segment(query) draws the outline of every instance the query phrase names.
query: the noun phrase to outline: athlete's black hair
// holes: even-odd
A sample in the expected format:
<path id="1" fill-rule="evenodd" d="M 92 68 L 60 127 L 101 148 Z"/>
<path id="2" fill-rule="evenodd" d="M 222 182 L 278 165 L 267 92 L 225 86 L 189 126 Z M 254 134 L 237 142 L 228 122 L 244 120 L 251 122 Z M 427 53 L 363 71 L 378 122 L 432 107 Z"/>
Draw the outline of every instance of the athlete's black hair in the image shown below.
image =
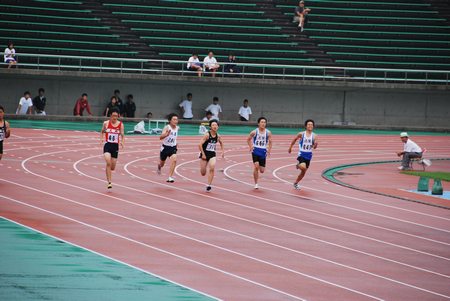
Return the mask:
<path id="1" fill-rule="evenodd" d="M 217 125 L 219 125 L 219 121 L 215 119 L 213 119 L 209 121 L 209 125 L 211 128 L 212 123 L 217 123 Z"/>
<path id="2" fill-rule="evenodd" d="M 259 117 L 257 121 L 258 125 L 261 120 L 266 120 L 266 124 L 267 122 L 267 118 L 263 117 Z"/>
<path id="3" fill-rule="evenodd" d="M 167 116 L 167 120 L 170 122 L 172 118 L 176 116 L 177 118 L 178 116 L 178 115 L 174 113 L 172 113 Z"/>
<path id="4" fill-rule="evenodd" d="M 315 125 L 315 124 L 314 120 L 310 119 L 307 119 L 304 124 L 305 128 L 307 126 L 308 122 L 312 122 L 314 127 Z"/>
<path id="5" fill-rule="evenodd" d="M 111 110 L 111 115 L 114 113 L 118 113 L 116 114 L 120 115 L 120 113 L 118 109 L 114 108 Z"/>
<path id="6" fill-rule="evenodd" d="M 0 105 L 0 111 L 1 109 L 4 113 L 5 112 L 4 107 Z"/>

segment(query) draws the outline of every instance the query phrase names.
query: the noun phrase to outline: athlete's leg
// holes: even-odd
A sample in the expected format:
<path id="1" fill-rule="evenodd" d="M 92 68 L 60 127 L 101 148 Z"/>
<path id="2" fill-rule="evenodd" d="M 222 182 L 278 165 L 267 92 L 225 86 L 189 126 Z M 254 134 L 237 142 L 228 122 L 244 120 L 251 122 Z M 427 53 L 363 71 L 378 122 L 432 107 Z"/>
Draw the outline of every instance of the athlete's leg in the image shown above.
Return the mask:
<path id="1" fill-rule="evenodd" d="M 208 164 L 209 166 L 208 183 L 208 185 L 212 185 L 211 184 L 213 180 L 215 171 L 216 157 L 214 157 L 210 159 Z"/>
<path id="2" fill-rule="evenodd" d="M 0 161 L 2 158 L 2 154 L 0 154 Z"/>
<path id="3" fill-rule="evenodd" d="M 174 154 L 169 158 L 171 159 L 171 163 L 169 173 L 169 177 L 172 177 L 173 176 L 176 165 L 177 160 L 177 156 L 178 155 Z"/>
<path id="4" fill-rule="evenodd" d="M 107 152 L 104 153 L 104 157 L 106 164 L 106 176 L 108 183 L 111 183 L 111 169 L 112 165 L 111 154 Z"/>
<path id="5" fill-rule="evenodd" d="M 303 162 L 298 165 L 300 170 L 301 170 L 301 171 L 296 180 L 295 184 L 297 184 L 302 180 L 305 175 L 307 170 L 306 163 Z"/>
<path id="6" fill-rule="evenodd" d="M 117 159 L 118 158 L 111 157 L 111 171 L 114 171 L 116 167 Z"/>
<path id="7" fill-rule="evenodd" d="M 259 183 L 258 182 L 259 174 L 260 165 L 259 167 L 259 162 L 254 162 L 254 166 L 253 175 L 255 184 Z"/>
<path id="8" fill-rule="evenodd" d="M 200 162 L 200 172 L 202 176 L 205 176 L 206 174 L 206 169 L 208 162 L 209 161 L 201 159 Z"/>

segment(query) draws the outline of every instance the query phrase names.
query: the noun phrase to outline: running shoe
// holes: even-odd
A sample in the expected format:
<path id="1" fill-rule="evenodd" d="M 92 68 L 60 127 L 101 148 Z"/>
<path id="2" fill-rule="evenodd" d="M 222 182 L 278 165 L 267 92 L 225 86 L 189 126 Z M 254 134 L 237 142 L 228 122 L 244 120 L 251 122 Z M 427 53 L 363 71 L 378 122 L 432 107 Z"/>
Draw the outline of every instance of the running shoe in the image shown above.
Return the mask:
<path id="1" fill-rule="evenodd" d="M 254 189 L 259 189 L 259 188 L 258 184 L 255 184 Z"/>
<path id="2" fill-rule="evenodd" d="M 206 188 L 206 192 L 210 192 L 212 188 L 209 184 Z"/>
<path id="3" fill-rule="evenodd" d="M 299 184 L 298 183 L 294 183 L 293 185 L 296 190 L 300 190 L 301 188 Z"/>
<path id="4" fill-rule="evenodd" d="M 112 185 L 110 181 L 107 186 L 108 189 L 111 189 L 112 187 Z"/>
<path id="5" fill-rule="evenodd" d="M 158 163 L 157 168 L 157 174 L 160 175 L 161 175 L 161 167 Z"/>
<path id="6" fill-rule="evenodd" d="M 166 182 L 173 183 L 174 183 L 174 178 L 170 177 L 169 177 Z"/>

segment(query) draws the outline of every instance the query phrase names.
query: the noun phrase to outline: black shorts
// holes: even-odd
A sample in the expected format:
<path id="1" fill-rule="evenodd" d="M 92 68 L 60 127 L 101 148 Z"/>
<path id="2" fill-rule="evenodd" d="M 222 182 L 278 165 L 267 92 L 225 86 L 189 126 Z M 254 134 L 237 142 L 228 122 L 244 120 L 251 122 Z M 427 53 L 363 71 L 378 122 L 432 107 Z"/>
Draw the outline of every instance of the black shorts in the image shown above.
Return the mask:
<path id="1" fill-rule="evenodd" d="M 4 140 L 0 141 L 0 154 L 3 154 L 3 141 Z"/>
<path id="2" fill-rule="evenodd" d="M 266 165 L 266 157 L 259 156 L 253 153 L 252 154 L 253 163 L 254 163 L 258 162 L 260 167 L 265 167 Z"/>
<path id="3" fill-rule="evenodd" d="M 206 161 L 209 162 L 211 158 L 212 158 L 216 157 L 216 153 L 215 152 L 211 152 L 205 151 Z M 202 153 L 200 153 L 199 158 L 202 159 Z"/>
<path id="4" fill-rule="evenodd" d="M 306 159 L 303 157 L 299 156 L 297 159 L 298 163 L 299 162 L 298 164 L 304 163 L 306 164 L 306 168 L 309 168 L 310 164 L 310 162 L 311 160 Z"/>
<path id="5" fill-rule="evenodd" d="M 119 144 L 117 143 L 112 143 L 106 142 L 104 145 L 103 152 L 106 153 L 110 153 L 112 158 L 116 158 L 117 160 L 118 156 L 119 148 Z"/>
<path id="6" fill-rule="evenodd" d="M 169 146 L 163 145 L 161 148 L 160 155 L 160 159 L 161 161 L 165 161 L 169 156 L 169 158 L 173 155 L 177 153 L 177 147 L 175 146 Z"/>

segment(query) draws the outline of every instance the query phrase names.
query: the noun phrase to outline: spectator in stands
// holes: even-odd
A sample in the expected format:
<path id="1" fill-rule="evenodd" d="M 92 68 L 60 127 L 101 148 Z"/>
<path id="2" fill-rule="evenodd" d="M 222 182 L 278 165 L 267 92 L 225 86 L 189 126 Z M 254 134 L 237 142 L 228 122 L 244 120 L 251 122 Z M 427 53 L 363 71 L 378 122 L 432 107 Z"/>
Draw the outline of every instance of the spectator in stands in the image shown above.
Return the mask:
<path id="1" fill-rule="evenodd" d="M 205 69 L 205 71 L 210 72 L 212 72 L 212 77 L 215 77 L 216 72 L 220 67 L 220 66 L 217 62 L 217 61 L 213 55 L 214 55 L 212 51 L 211 50 L 205 58 L 204 58 L 203 62 Z"/>
<path id="2" fill-rule="evenodd" d="M 186 97 L 188 97 L 180 103 L 179 106 L 181 108 L 183 115 L 183 119 L 191 119 L 193 118 L 192 107 L 192 93 L 188 93 Z"/>
<path id="3" fill-rule="evenodd" d="M 117 105 L 120 111 L 119 110 L 119 115 L 121 115 L 123 113 L 124 109 L 124 105 L 122 99 L 120 97 L 120 90 L 116 89 L 114 92 L 114 96 L 115 96 L 117 101 Z"/>
<path id="4" fill-rule="evenodd" d="M 213 115 L 211 111 L 207 111 L 204 118 L 203 117 L 202 121 L 208 121 L 212 120 Z"/>
<path id="5" fill-rule="evenodd" d="M 202 64 L 199 60 L 198 58 L 198 54 L 194 53 L 193 53 L 191 57 L 189 59 L 187 65 L 188 70 L 191 71 L 197 72 L 198 77 L 200 77 L 202 76 L 203 68 Z"/>
<path id="6" fill-rule="evenodd" d="M 398 169 L 403 170 L 409 170 L 410 168 L 410 163 L 411 159 L 416 158 L 421 158 L 422 156 L 423 151 L 421 147 L 419 146 L 409 138 L 409 136 L 407 132 L 404 132 L 400 133 L 400 140 L 404 143 L 403 151 L 397 152 L 398 157 L 402 156 L 402 165 L 398 167 Z"/>
<path id="7" fill-rule="evenodd" d="M 213 119 L 219 120 L 219 115 L 222 111 L 222 109 L 220 105 L 218 104 L 219 100 L 218 97 L 213 97 L 213 103 L 208 106 L 205 110 L 206 112 L 209 111 L 213 114 L 212 120 Z"/>
<path id="8" fill-rule="evenodd" d="M 7 47 L 4 52 L 4 62 L 8 64 L 8 69 L 12 67 L 13 66 L 17 65 L 16 54 L 13 43 L 11 42 L 9 42 Z"/>
<path id="9" fill-rule="evenodd" d="M 32 112 L 33 103 L 32 101 L 30 92 L 26 91 L 24 94 L 24 96 L 20 99 L 18 107 L 16 111 L 16 114 L 21 115 L 31 114 Z"/>
<path id="10" fill-rule="evenodd" d="M 127 100 L 125 104 L 124 105 L 124 109 L 123 116 L 126 117 L 133 118 L 135 117 L 136 105 L 134 101 L 133 100 L 133 96 L 134 95 L 130 94 L 127 96 Z"/>
<path id="11" fill-rule="evenodd" d="M 301 30 L 302 33 L 306 25 L 308 20 L 308 15 L 310 11 L 311 13 L 311 9 L 305 7 L 305 4 L 303 0 L 299 2 L 299 6 L 296 7 L 295 11 L 294 22 L 298 22 L 298 26 Z"/>
<path id="12" fill-rule="evenodd" d="M 146 115 L 147 120 L 148 119 L 152 119 L 153 117 L 153 116 L 152 112 L 148 112 Z"/>
<path id="13" fill-rule="evenodd" d="M 89 103 L 87 97 L 89 96 L 85 93 L 83 93 L 81 97 L 77 99 L 73 112 L 74 115 L 77 116 L 83 116 L 83 113 L 86 108 L 87 113 L 88 111 L 89 116 L 93 116 L 92 115 Z"/>
<path id="14" fill-rule="evenodd" d="M 235 55 L 231 54 L 229 54 L 228 59 L 224 67 L 224 72 L 227 73 L 232 73 L 234 74 L 239 73 L 241 72 L 239 67 L 236 64 L 236 59 Z"/>
<path id="15" fill-rule="evenodd" d="M 34 97 L 32 101 L 34 109 L 36 115 L 46 115 L 45 109 L 46 103 L 45 91 L 43 88 L 39 88 L 38 93 L 39 94 L 35 97 Z"/>
<path id="16" fill-rule="evenodd" d="M 118 104 L 117 98 L 116 96 L 112 96 L 110 99 L 110 101 L 107 106 L 105 110 L 105 116 L 110 117 L 113 111 L 116 111 L 118 114 L 120 118 L 121 114 L 120 108 Z"/>
<path id="17" fill-rule="evenodd" d="M 249 121 L 252 113 L 252 111 L 250 107 L 248 105 L 249 102 L 248 99 L 244 99 L 243 104 L 243 106 L 241 106 L 238 113 L 239 115 L 240 121 Z"/>

